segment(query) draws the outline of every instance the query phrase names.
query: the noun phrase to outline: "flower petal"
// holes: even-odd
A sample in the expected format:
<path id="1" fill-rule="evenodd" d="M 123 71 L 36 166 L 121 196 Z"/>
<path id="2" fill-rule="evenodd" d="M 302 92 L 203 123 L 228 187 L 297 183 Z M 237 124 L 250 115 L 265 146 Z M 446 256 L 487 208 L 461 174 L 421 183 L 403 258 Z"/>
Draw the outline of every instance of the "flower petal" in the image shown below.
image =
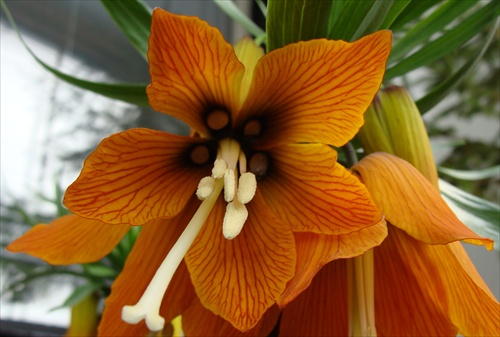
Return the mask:
<path id="1" fill-rule="evenodd" d="M 110 225 L 99 221 L 82 218 L 76 215 L 66 215 L 55 220 L 49 224 L 38 224 L 32 228 L 22 236 L 11 243 L 5 248 L 12 252 L 22 252 L 42 259 L 50 264 L 61 265 L 76 264 L 94 262 L 109 254 L 125 235 L 129 231 L 130 226 L 126 224 L 120 225 Z"/>
<path id="2" fill-rule="evenodd" d="M 363 123 L 363 115 L 379 88 L 385 71 L 385 65 L 391 49 L 392 34 L 388 31 L 380 31 L 352 43 L 322 39 L 290 44 L 265 55 L 256 66 L 253 83 L 239 117 L 240 124 L 253 118 L 260 118 L 263 126 L 263 132 L 258 144 L 262 146 L 301 142 L 318 142 L 339 146 L 344 145 L 356 134 Z"/>
<path id="3" fill-rule="evenodd" d="M 246 331 L 255 326 L 267 309 L 273 305 L 278 297 L 283 291 L 287 282 L 292 278 L 296 262 L 294 238 L 290 229 L 284 224 L 273 216 L 257 192 L 255 198 L 247 204 L 249 215 L 241 233 L 233 240 L 225 240 L 221 232 L 225 206 L 224 200 L 219 198 L 218 203 L 190 249 L 185 258 L 196 291 L 203 305 L 216 314 L 229 321 L 236 328 L 241 331 Z"/>
<path id="4" fill-rule="evenodd" d="M 152 221 L 144 225 L 128 258 L 122 271 L 113 284 L 110 296 L 106 299 L 103 315 L 99 329 L 99 336 L 145 336 L 148 330 L 143 320 L 135 325 L 126 324 L 121 318 L 122 309 L 124 305 L 134 305 L 140 298 L 159 267 L 197 209 L 199 202 L 193 198 L 179 215 L 171 219 L 165 219 Z M 167 323 L 180 314 L 189 306 L 195 295 L 185 263 L 181 262 L 168 287 L 160 310 L 163 317 Z"/>
<path id="5" fill-rule="evenodd" d="M 286 307 L 283 311 L 280 327 L 280 336 L 348 336 L 348 323 L 347 280 L 347 270 L 345 260 L 337 260 L 328 264 L 321 269 L 308 288 Z"/>
<path id="6" fill-rule="evenodd" d="M 264 314 L 263 318 L 259 321 L 255 327 L 245 332 L 242 332 L 236 329 L 227 321 L 216 315 L 202 305 L 197 297 L 193 302 L 193 303 L 182 315 L 183 330 L 186 336 L 197 336 L 201 337 L 212 336 L 222 337 L 251 336 L 268 336 L 276 324 L 280 313 L 279 309 L 275 306 L 273 306 Z"/>
<path id="7" fill-rule="evenodd" d="M 95 219 L 114 224 L 127 223 L 134 225 L 141 225 L 153 219 L 175 216 L 184 206 L 195 190 L 198 183 L 203 176 L 210 174 L 211 162 L 204 166 L 197 166 L 189 162 L 189 150 L 203 140 L 174 135 L 147 129 L 133 129 L 116 134 L 103 140 L 98 147 L 86 160 L 82 172 L 75 182 L 68 187 L 64 200 L 65 205 L 73 212 L 83 217 Z"/>
<path id="8" fill-rule="evenodd" d="M 375 286 L 376 304 L 387 300 L 387 296 L 393 297 L 393 302 L 377 308 L 377 312 L 387 312 L 386 324 L 395 326 L 397 314 L 401 315 L 408 310 L 414 309 L 412 313 L 408 313 L 408 318 L 413 317 L 415 334 L 424 336 L 455 335 L 457 327 L 460 334 L 467 336 L 495 336 L 500 330 L 500 305 L 484 284 L 472 266 L 460 243 L 456 242 L 448 245 L 429 245 L 414 239 L 401 230 L 390 226 L 389 238 L 375 251 L 375 262 L 376 282 Z M 384 335 L 407 335 L 408 324 L 387 331 Z M 408 306 L 401 302 L 408 299 Z"/>
<path id="9" fill-rule="evenodd" d="M 440 279 L 441 272 L 437 267 L 434 259 L 425 259 L 425 266 L 420 269 L 412 269 L 416 260 L 422 260 L 421 251 L 416 249 L 415 240 L 394 227 L 390 227 L 390 234 L 383 244 L 374 250 L 375 294 L 376 325 L 378 334 L 382 336 L 454 336 L 458 333 L 446 313 L 439 305 L 445 301 L 444 293 L 449 290 L 444 287 Z M 433 298 L 430 293 L 436 291 L 440 298 Z M 421 243 L 418 246 L 429 246 Z M 464 293 L 459 296 L 468 296 Z"/>
<path id="10" fill-rule="evenodd" d="M 344 235 L 325 235 L 309 233 L 294 233 L 297 255 L 297 263 L 296 272 L 294 278 L 289 282 L 285 291 L 281 296 L 278 302 L 280 307 L 284 307 L 293 300 L 310 285 L 312 280 L 318 272 L 324 265 L 333 260 L 346 258 L 350 258 L 361 255 L 370 249 L 381 244 L 387 235 L 387 227 L 385 221 L 381 221 L 379 224 L 362 229 L 359 231 Z"/>
<path id="11" fill-rule="evenodd" d="M 293 231 L 300 231 L 334 235 L 347 234 L 379 223 L 383 217 L 372 201 L 368 192 L 362 183 L 342 166 L 336 162 L 336 151 L 328 146 L 320 144 L 296 144 L 274 148 L 269 151 L 271 161 L 267 176 L 258 185 L 268 205 L 275 214 L 292 227 Z"/>
<path id="12" fill-rule="evenodd" d="M 238 41 L 234 47 L 234 50 L 238 58 L 243 64 L 245 68 L 245 73 L 241 83 L 241 97 L 240 101 L 244 102 L 248 94 L 253 78 L 254 71 L 257 63 L 264 55 L 263 49 L 257 45 L 253 39 L 249 37 L 244 37 Z"/>
<path id="13" fill-rule="evenodd" d="M 161 9 L 156 8 L 153 13 L 151 32 L 149 43 L 148 57 L 151 79 L 151 85 L 146 88 L 150 104 L 154 109 L 180 119 L 204 136 L 209 134 L 205 120 L 205 114 L 209 108 L 225 108 L 234 113 L 240 105 L 239 98 L 240 84 L 244 71 L 244 67 L 238 60 L 231 45 L 226 42 L 219 31 L 198 18 L 171 14 Z"/>
<path id="14" fill-rule="evenodd" d="M 431 244 L 444 244 L 460 240 L 479 245 L 483 245 L 490 251 L 493 247 L 493 241 L 475 234 L 457 218 L 441 197 L 438 190 L 416 169 L 409 163 L 395 156 L 381 152 L 369 155 L 353 166 L 353 171 L 358 172 L 372 196 L 375 203 L 384 213 L 388 221 L 395 226 L 405 231 L 418 240 Z"/>

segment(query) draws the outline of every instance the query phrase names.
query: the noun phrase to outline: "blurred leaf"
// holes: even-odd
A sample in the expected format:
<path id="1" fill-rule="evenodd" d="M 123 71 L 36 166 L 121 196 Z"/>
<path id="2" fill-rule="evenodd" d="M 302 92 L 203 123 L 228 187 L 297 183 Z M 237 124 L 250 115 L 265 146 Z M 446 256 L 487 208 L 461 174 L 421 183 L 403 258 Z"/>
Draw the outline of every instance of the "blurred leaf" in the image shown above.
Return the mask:
<path id="1" fill-rule="evenodd" d="M 100 279 L 105 278 L 114 278 L 117 276 L 118 272 L 112 268 L 99 263 L 93 263 L 89 264 L 83 264 L 84 273 L 89 276 L 92 277 Z"/>
<path id="2" fill-rule="evenodd" d="M 500 177 L 500 164 L 486 169 L 468 171 L 470 170 L 459 170 L 442 167 L 438 167 L 439 172 L 456 179 L 463 180 L 472 181 L 486 179 L 494 177 Z"/>
<path id="3" fill-rule="evenodd" d="M 114 0 L 100 0 L 110 15 L 142 56 L 147 59 L 148 42 L 150 31 L 152 12 L 150 8 L 148 8 L 146 4 L 141 1 L 137 0 L 118 1 Z"/>
<path id="4" fill-rule="evenodd" d="M 79 303 L 88 296 L 100 289 L 104 284 L 101 282 L 90 282 L 86 284 L 75 288 L 68 298 L 64 302 L 64 303 L 58 306 L 51 309 L 50 311 L 52 311 L 63 308 L 67 307 L 71 307 Z"/>
<path id="5" fill-rule="evenodd" d="M 471 59 L 465 64 L 454 74 L 438 85 L 430 90 L 430 92 L 416 102 L 420 112 L 423 114 L 439 103 L 451 92 L 465 80 L 471 71 L 483 57 L 488 48 L 496 35 L 499 24 L 498 18 L 486 38 L 482 48 L 477 52 L 476 56 Z"/>
<path id="6" fill-rule="evenodd" d="M 441 179 L 439 181 L 441 193 L 450 206 L 455 212 L 461 221 L 462 221 L 473 230 L 479 234 L 493 239 L 495 242 L 495 249 L 500 250 L 499 242 L 500 222 L 500 207 L 495 204 L 477 197 L 458 188 Z"/>
<path id="7" fill-rule="evenodd" d="M 408 23 L 420 17 L 421 15 L 432 7 L 439 3 L 435 0 L 412 0 L 396 18 L 390 27 L 393 31 L 399 30 Z"/>
<path id="8" fill-rule="evenodd" d="M 259 27 L 250 19 L 236 6 L 232 0 L 214 0 L 214 3 L 224 12 L 231 18 L 236 22 L 242 26 L 245 30 L 254 36 L 259 36 L 266 33 Z"/>
<path id="9" fill-rule="evenodd" d="M 372 8 L 378 2 L 375 0 L 365 0 L 361 1 L 355 0 L 346 0 L 336 21 L 330 31 L 328 37 L 335 40 L 340 40 L 351 41 L 354 35 L 365 19 L 365 18 Z"/>
<path id="10" fill-rule="evenodd" d="M 412 1 L 413 0 L 396 0 L 392 5 L 383 22 L 380 27 L 380 29 L 389 29 L 393 23 L 397 18 L 403 11 Z"/>
<path id="11" fill-rule="evenodd" d="M 346 0 L 337 0 L 333 1 L 332 6 L 330 13 L 329 24 L 328 32 L 331 32 L 334 25 L 338 19 L 340 15 L 343 6 Z"/>
<path id="12" fill-rule="evenodd" d="M 467 11 L 471 7 L 478 4 L 473 1 L 452 0 L 454 1 L 450 1 L 444 2 L 427 17 L 421 20 L 405 33 L 402 38 L 398 39 L 394 45 L 390 55 L 389 64 L 393 61 L 401 58 L 407 53 L 420 44 L 430 39 L 432 35 L 443 30 L 448 24 Z"/>
<path id="13" fill-rule="evenodd" d="M 40 65 L 59 78 L 69 83 L 79 87 L 102 95 L 107 97 L 142 106 L 148 106 L 148 101 L 145 89 L 147 84 L 115 84 L 94 82 L 76 78 L 61 72 L 56 69 L 49 66 L 36 56 L 23 39 L 4 1 L 1 1 L 0 4 L 9 22 L 16 32 L 20 40 L 27 50 Z"/>
<path id="14" fill-rule="evenodd" d="M 485 6 L 481 8 L 466 18 L 456 26 L 446 32 L 438 38 L 426 44 L 420 49 L 394 66 L 388 69 L 385 75 L 386 80 L 405 74 L 417 68 L 432 62 L 450 53 L 468 41 L 478 33 L 488 24 L 497 17 L 497 9 L 498 3 L 494 2 L 490 2 Z"/>
<path id="15" fill-rule="evenodd" d="M 372 7 L 354 34 L 351 39 L 352 41 L 375 32 L 379 30 L 391 8 L 394 3 L 394 0 L 385 0 L 383 1 L 377 1 Z"/>
<path id="16" fill-rule="evenodd" d="M 270 51 L 298 41 L 304 41 L 317 38 L 325 38 L 328 34 L 328 25 L 332 4 L 331 0 L 320 1 L 312 0 L 269 0 L 266 23 L 267 37 L 267 50 Z"/>
<path id="17" fill-rule="evenodd" d="M 257 5 L 265 18 L 267 15 L 267 7 L 263 0 L 255 0 L 257 4 Z"/>

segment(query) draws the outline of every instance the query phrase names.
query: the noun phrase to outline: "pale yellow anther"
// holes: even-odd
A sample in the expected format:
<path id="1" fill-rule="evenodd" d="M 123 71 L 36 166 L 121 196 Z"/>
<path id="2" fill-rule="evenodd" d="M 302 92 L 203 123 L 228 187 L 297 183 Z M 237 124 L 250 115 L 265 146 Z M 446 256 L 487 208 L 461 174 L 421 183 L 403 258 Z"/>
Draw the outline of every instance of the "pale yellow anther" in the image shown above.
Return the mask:
<path id="1" fill-rule="evenodd" d="M 227 168 L 227 164 L 225 160 L 221 159 L 216 159 L 214 163 L 214 166 L 212 170 L 212 177 L 215 179 L 219 179 L 223 177 Z"/>
<path id="2" fill-rule="evenodd" d="M 227 169 L 224 175 L 224 197 L 226 202 L 231 202 L 234 198 L 236 191 L 236 181 L 235 174 L 234 170 L 230 169 Z"/>
<path id="3" fill-rule="evenodd" d="M 210 177 L 206 177 L 202 178 L 199 183 L 196 193 L 197 196 L 199 200 L 204 200 L 210 196 L 214 190 L 216 182 L 214 178 Z"/>
<path id="4" fill-rule="evenodd" d="M 223 222 L 223 234 L 226 239 L 230 240 L 234 239 L 238 235 L 239 235 L 242 229 L 244 224 L 248 217 L 248 212 L 245 206 L 236 200 L 227 205 L 225 214 Z"/>
<path id="5" fill-rule="evenodd" d="M 237 193 L 237 200 L 243 204 L 246 204 L 252 200 L 256 193 L 257 183 L 255 175 L 251 172 L 247 172 L 240 176 L 239 181 Z"/>

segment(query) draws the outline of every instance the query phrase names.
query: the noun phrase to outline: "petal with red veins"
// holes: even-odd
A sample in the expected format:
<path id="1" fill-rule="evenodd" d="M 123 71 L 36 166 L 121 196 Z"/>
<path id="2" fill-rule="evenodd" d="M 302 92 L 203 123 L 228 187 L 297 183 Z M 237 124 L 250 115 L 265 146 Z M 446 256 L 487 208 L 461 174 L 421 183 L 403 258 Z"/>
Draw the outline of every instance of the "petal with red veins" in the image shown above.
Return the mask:
<path id="1" fill-rule="evenodd" d="M 189 161 L 190 151 L 198 145 L 203 147 L 202 140 L 174 135 L 163 132 L 146 129 L 132 129 L 111 136 L 103 140 L 98 147 L 85 161 L 83 170 L 75 182 L 67 188 L 64 200 L 65 205 L 73 212 L 81 216 L 115 224 L 126 223 L 133 225 L 141 225 L 153 219 L 172 217 L 182 209 L 194 192 L 201 178 L 209 174 L 213 162 L 207 161 L 206 165 L 197 166 Z"/>
<path id="2" fill-rule="evenodd" d="M 110 225 L 97 220 L 92 220 L 83 218 L 76 215 L 66 215 L 55 220 L 49 224 L 39 224 L 35 226 L 19 238 L 15 240 L 6 247 L 7 250 L 13 252 L 22 252 L 42 259 L 48 263 L 55 265 L 59 265 L 77 264 L 94 262 L 109 254 L 125 235 L 129 231 L 130 226 L 126 224 L 118 225 Z"/>

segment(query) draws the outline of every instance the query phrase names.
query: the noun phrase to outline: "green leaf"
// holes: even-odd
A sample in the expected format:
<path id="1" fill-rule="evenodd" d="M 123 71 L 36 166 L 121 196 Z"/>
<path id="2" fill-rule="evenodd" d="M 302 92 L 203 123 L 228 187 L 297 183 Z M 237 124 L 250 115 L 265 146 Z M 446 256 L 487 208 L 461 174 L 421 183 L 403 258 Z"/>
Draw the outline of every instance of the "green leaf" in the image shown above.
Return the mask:
<path id="1" fill-rule="evenodd" d="M 378 30 L 382 24 L 390 10 L 395 0 L 385 0 L 383 1 L 377 1 L 370 10 L 365 17 L 351 39 L 352 40 L 356 40 L 362 37 L 370 34 Z"/>
<path id="2" fill-rule="evenodd" d="M 334 0 L 332 4 L 329 21 L 328 32 L 331 32 L 334 25 L 338 19 L 340 15 L 343 6 L 345 2 L 345 0 Z"/>
<path id="3" fill-rule="evenodd" d="M 476 3 L 472 1 L 453 0 L 451 1 L 445 2 L 428 16 L 420 21 L 409 30 L 405 32 L 404 36 L 398 40 L 393 46 L 390 57 L 389 64 L 393 61 L 401 58 L 410 51 L 420 44 L 430 39 L 432 35 L 443 30 L 447 25 L 465 12 Z"/>
<path id="4" fill-rule="evenodd" d="M 389 29 L 393 23 L 403 11 L 411 2 L 413 0 L 398 0 L 393 3 L 383 22 L 380 27 L 380 29 Z"/>
<path id="5" fill-rule="evenodd" d="M 500 251 L 500 206 L 477 197 L 458 188 L 441 179 L 440 178 L 439 183 L 441 192 L 444 198 L 459 218 L 462 221 L 474 231 L 483 236 L 493 239 L 495 242 L 495 249 Z"/>
<path id="6" fill-rule="evenodd" d="M 147 59 L 148 42 L 150 31 L 152 11 L 144 2 L 137 0 L 117 1 L 115 0 L 100 0 L 110 15 L 142 56 Z"/>
<path id="7" fill-rule="evenodd" d="M 118 272 L 112 268 L 99 263 L 94 263 L 90 264 L 83 264 L 84 273 L 90 277 L 101 279 L 104 278 L 112 278 L 114 279 L 118 274 Z"/>
<path id="8" fill-rule="evenodd" d="M 478 33 L 488 24 L 497 17 L 497 2 L 492 2 L 478 10 L 466 18 L 455 27 L 446 32 L 438 38 L 426 44 L 419 50 L 392 67 L 388 69 L 385 75 L 386 80 L 405 74 L 417 68 L 432 62 L 450 53 L 468 41 Z"/>
<path id="9" fill-rule="evenodd" d="M 403 27 L 408 23 L 419 18 L 422 14 L 435 5 L 441 3 L 434 0 L 413 0 L 405 7 L 403 11 L 399 14 L 390 27 L 394 31 L 400 30 Z"/>
<path id="10" fill-rule="evenodd" d="M 496 20 L 488 35 L 482 48 L 478 51 L 477 55 L 470 60 L 465 64 L 455 73 L 443 82 L 430 90 L 430 92 L 416 102 L 419 111 L 423 114 L 439 103 L 451 92 L 459 85 L 462 83 L 469 74 L 476 66 L 479 61 L 480 61 L 496 35 L 499 24 L 499 20 Z"/>
<path id="11" fill-rule="evenodd" d="M 361 25 L 365 18 L 372 8 L 377 2 L 376 0 L 365 0 L 361 1 L 355 0 L 346 0 L 338 18 L 328 34 L 329 38 L 337 40 L 353 41 L 353 36 Z"/>
<path id="12" fill-rule="evenodd" d="M 270 51 L 298 41 L 304 41 L 317 38 L 325 38 L 328 34 L 328 26 L 332 4 L 331 0 L 320 1 L 312 0 L 270 0 L 268 4 L 268 10 L 266 22 L 267 38 L 267 50 Z"/>
<path id="13" fill-rule="evenodd" d="M 107 97 L 142 106 L 149 106 L 145 89 L 147 84 L 116 84 L 95 82 L 79 79 L 61 72 L 45 63 L 34 54 L 22 37 L 4 1 L 1 1 L 0 3 L 9 22 L 16 32 L 21 42 L 36 61 L 44 68 L 59 78 L 69 83 L 79 87 L 102 95 Z"/>
<path id="14" fill-rule="evenodd" d="M 442 167 L 437 168 L 439 172 L 444 174 L 450 177 L 455 178 L 461 180 L 473 181 L 486 179 L 500 176 L 500 164 L 486 169 L 469 171 L 463 170 L 459 170 Z"/>
<path id="15" fill-rule="evenodd" d="M 50 310 L 51 311 L 67 307 L 72 307 L 80 302 L 88 296 L 92 294 L 98 290 L 103 286 L 103 282 L 91 282 L 84 285 L 75 288 L 74 290 L 61 305 L 55 307 Z"/>
<path id="16" fill-rule="evenodd" d="M 250 19 L 236 6 L 232 0 L 214 0 L 214 3 L 224 12 L 231 18 L 243 27 L 246 31 L 254 36 L 259 36 L 266 33 L 259 27 Z"/>

